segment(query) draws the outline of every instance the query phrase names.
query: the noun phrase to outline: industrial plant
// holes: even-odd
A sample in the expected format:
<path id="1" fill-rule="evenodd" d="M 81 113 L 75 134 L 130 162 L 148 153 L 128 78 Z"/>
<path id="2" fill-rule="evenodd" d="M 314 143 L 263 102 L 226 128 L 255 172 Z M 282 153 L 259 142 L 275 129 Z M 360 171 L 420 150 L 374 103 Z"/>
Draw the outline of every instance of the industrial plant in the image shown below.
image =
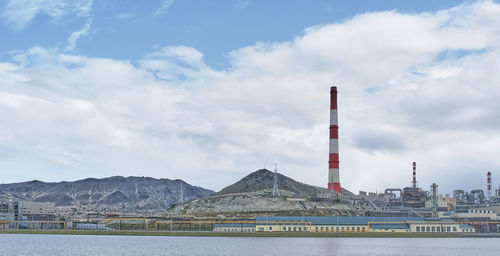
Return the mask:
<path id="1" fill-rule="evenodd" d="M 70 192 L 48 193 L 55 190 L 56 185 L 44 186 L 52 189 L 43 193 L 32 191 L 32 183 L 25 183 L 26 187 L 6 186 L 0 199 L 0 229 L 81 229 L 175 231 L 256 232 L 384 232 L 451 233 L 500 232 L 500 187 L 493 192 L 492 171 L 487 171 L 485 181 L 486 193 L 481 189 L 466 191 L 458 189 L 451 194 L 439 194 L 439 184 L 435 183 L 419 186 L 417 179 L 417 162 L 409 162 L 408 175 L 411 179 L 410 186 L 386 188 L 383 193 L 360 191 L 356 195 L 342 187 L 340 182 L 339 137 L 339 128 L 337 108 L 337 87 L 331 86 L 330 91 L 330 110 L 328 176 L 327 186 L 322 188 L 301 183 L 283 175 L 275 165 L 274 172 L 264 169 L 258 170 L 216 193 L 202 188 L 192 186 L 179 180 L 174 180 L 131 177 L 112 177 L 101 180 L 89 179 L 61 185 L 63 189 L 71 188 Z M 57 201 L 59 205 L 38 198 L 36 202 L 12 196 L 15 191 L 29 191 L 22 195 L 45 194 L 46 198 L 65 199 Z M 132 210 L 125 212 L 126 205 L 132 207 L 131 200 L 136 200 Z M 93 185 L 93 194 L 89 194 L 88 185 Z M 97 181 L 102 185 L 99 190 L 95 185 Z M 156 207 L 148 211 L 145 206 Z M 165 199 L 153 201 L 161 196 Z"/>

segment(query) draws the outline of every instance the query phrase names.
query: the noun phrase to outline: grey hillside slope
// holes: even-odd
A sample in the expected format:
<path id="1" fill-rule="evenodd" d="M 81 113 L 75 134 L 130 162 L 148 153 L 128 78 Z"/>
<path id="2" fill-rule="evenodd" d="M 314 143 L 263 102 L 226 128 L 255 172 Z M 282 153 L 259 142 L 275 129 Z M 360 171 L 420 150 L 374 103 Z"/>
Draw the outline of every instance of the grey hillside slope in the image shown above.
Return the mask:
<path id="1" fill-rule="evenodd" d="M 49 183 L 35 180 L 35 181 L 7 184 L 0 184 L 0 197 L 5 197 L 12 194 L 16 199 L 40 202 L 50 202 L 60 206 L 86 205 L 91 209 L 97 209 L 100 207 L 108 207 L 112 209 L 122 209 L 123 205 L 130 211 L 142 209 L 165 209 L 178 202 L 180 197 L 180 183 L 183 182 L 183 194 L 186 201 L 210 195 L 213 191 L 190 185 L 181 180 L 159 179 L 147 177 L 127 177 L 116 176 L 100 179 L 91 178 L 70 182 L 55 182 Z"/>
<path id="2" fill-rule="evenodd" d="M 239 181 L 229 186 L 214 194 L 216 196 L 239 193 L 255 192 L 265 190 L 273 190 L 274 172 L 266 169 L 260 169 L 246 176 Z M 314 197 L 320 193 L 325 193 L 329 192 L 327 189 L 309 185 L 296 181 L 288 177 L 278 173 L 278 186 L 280 191 L 285 191 L 292 192 L 295 197 Z"/>

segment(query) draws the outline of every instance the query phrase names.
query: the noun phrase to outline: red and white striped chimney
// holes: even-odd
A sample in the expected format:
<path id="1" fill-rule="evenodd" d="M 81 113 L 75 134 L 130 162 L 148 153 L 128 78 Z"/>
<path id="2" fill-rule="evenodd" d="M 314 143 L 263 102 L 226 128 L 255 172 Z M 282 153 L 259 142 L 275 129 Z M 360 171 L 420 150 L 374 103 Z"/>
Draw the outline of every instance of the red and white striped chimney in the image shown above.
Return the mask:
<path id="1" fill-rule="evenodd" d="M 492 187 L 491 176 L 491 172 L 488 172 L 487 175 L 487 189 L 488 199 L 491 199 L 492 197 Z"/>
<path id="2" fill-rule="evenodd" d="M 339 157 L 338 134 L 338 124 L 337 101 L 337 87 L 332 85 L 330 92 L 330 120 L 329 151 L 329 168 L 328 189 L 341 193 L 341 189 L 339 175 Z"/>
<path id="3" fill-rule="evenodd" d="M 413 162 L 413 174 L 412 187 L 415 188 L 417 187 L 416 174 L 416 162 Z"/>

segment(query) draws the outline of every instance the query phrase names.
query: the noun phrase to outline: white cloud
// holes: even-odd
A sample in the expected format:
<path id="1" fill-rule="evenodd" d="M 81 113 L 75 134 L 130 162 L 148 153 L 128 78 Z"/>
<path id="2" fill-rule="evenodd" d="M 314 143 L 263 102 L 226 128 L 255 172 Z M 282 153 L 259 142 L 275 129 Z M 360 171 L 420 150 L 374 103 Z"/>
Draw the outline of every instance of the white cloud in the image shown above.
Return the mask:
<path id="1" fill-rule="evenodd" d="M 189 65 L 200 66 L 204 65 L 203 60 L 203 54 L 197 50 L 189 47 L 183 46 L 169 46 L 165 47 L 159 51 L 151 53 L 147 55 L 148 58 L 161 57 L 168 57 L 166 58 L 172 57 L 181 61 Z"/>
<path id="2" fill-rule="evenodd" d="M 112 16 L 111 19 L 114 19 L 127 20 L 135 18 L 137 16 L 133 13 L 119 13 L 119 14 Z"/>
<path id="3" fill-rule="evenodd" d="M 80 37 L 88 35 L 88 33 L 90 29 L 92 23 L 92 19 L 89 18 L 88 20 L 83 26 L 80 30 L 74 32 L 69 36 L 68 40 L 68 44 L 66 48 L 67 51 L 72 51 L 74 50 L 76 46 L 76 42 Z"/>
<path id="4" fill-rule="evenodd" d="M 86 20 L 81 29 L 72 32 L 68 38 L 68 44 L 65 49 L 68 51 L 73 51 L 76 46 L 76 42 L 80 37 L 88 35 L 92 22 L 91 14 L 90 14 L 93 2 L 93 0 L 11 0 L 7 0 L 1 9 L 0 16 L 13 30 L 18 31 L 23 30 L 37 15 L 42 14 L 49 15 L 52 19 L 52 21 L 58 22 L 66 16 L 73 16 L 85 18 Z"/>
<path id="5" fill-rule="evenodd" d="M 187 46 L 168 46 L 135 62 L 62 54 L 50 49 L 34 48 L 17 54 L 13 63 L 0 63 L 0 117 L 0 152 L 17 152 L 0 161 L 0 170 L 16 170 L 17 176 L 11 179 L 74 179 L 89 176 L 128 175 L 147 175 L 159 177 L 182 178 L 201 186 L 218 189 L 265 165 L 270 166 L 277 160 L 283 173 L 306 183 L 326 186 L 327 172 L 329 85 L 339 85 L 341 181 L 347 189 L 379 191 L 385 188 L 409 185 L 412 161 L 417 161 L 419 184 L 426 189 L 435 181 L 443 192 L 459 187 L 469 189 L 483 186 L 485 172 L 500 166 L 496 153 L 500 150 L 499 114 L 500 70 L 500 6 L 490 1 L 483 1 L 433 13 L 403 14 L 394 11 L 361 14 L 342 23 L 317 26 L 307 29 L 304 34 L 288 42 L 251 45 L 230 53 L 230 68 L 222 71 L 213 70 L 203 62 L 203 53 Z"/>
<path id="6" fill-rule="evenodd" d="M 75 0 L 77 1 L 69 0 L 6 0 L 0 13 L 0 17 L 8 24 L 10 25 L 12 29 L 18 31 L 23 29 L 39 14 L 44 14 L 50 16 L 54 21 L 58 21 L 63 17 L 70 14 L 81 17 L 85 17 L 89 16 L 90 11 L 92 4 L 92 0 Z"/>
<path id="7" fill-rule="evenodd" d="M 155 11 L 154 16 L 157 16 L 166 14 L 168 10 L 175 1 L 176 0 L 162 0 L 160 7 Z"/>

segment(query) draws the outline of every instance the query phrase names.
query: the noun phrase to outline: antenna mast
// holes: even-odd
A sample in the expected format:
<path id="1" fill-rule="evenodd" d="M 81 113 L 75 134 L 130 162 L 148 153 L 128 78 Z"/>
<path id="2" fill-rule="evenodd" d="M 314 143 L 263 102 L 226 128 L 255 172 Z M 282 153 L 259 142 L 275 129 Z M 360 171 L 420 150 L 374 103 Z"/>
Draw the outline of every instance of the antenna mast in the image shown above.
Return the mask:
<path id="1" fill-rule="evenodd" d="M 277 168 L 277 163 L 275 163 L 274 181 L 273 190 L 273 197 L 277 196 L 281 196 L 280 195 L 278 187 L 278 183 Z"/>
<path id="2" fill-rule="evenodd" d="M 180 201 L 182 205 L 184 203 L 183 188 L 183 183 L 181 179 L 180 182 Z"/>

